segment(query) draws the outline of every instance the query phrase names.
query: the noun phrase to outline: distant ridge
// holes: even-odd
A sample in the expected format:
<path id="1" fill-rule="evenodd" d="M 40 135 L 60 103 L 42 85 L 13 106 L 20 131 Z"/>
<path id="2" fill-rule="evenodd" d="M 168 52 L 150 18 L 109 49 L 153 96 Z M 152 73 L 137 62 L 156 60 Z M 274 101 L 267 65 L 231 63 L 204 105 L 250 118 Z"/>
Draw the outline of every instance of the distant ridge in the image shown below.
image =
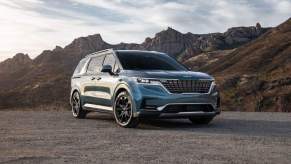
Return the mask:
<path id="1" fill-rule="evenodd" d="M 114 45 L 108 43 L 103 40 L 100 34 L 90 35 L 86 37 L 81 37 L 76 39 L 71 43 L 63 48 L 58 46 L 52 50 L 45 50 L 33 60 L 22 55 L 17 55 L 13 59 L 8 59 L 0 63 L 0 109 L 6 108 L 29 107 L 48 105 L 58 105 L 68 107 L 68 102 L 70 81 L 70 77 L 78 61 L 87 54 L 100 50 L 109 48 L 120 49 L 127 49 L 150 50 L 165 52 L 183 62 L 187 62 L 191 58 L 203 53 L 230 50 L 249 43 L 267 32 L 271 28 L 263 28 L 258 26 L 229 28 L 225 33 L 196 34 L 188 33 L 184 34 L 174 29 L 169 28 L 158 33 L 152 38 L 146 38 L 144 42 L 140 44 L 129 43 L 122 43 Z"/>

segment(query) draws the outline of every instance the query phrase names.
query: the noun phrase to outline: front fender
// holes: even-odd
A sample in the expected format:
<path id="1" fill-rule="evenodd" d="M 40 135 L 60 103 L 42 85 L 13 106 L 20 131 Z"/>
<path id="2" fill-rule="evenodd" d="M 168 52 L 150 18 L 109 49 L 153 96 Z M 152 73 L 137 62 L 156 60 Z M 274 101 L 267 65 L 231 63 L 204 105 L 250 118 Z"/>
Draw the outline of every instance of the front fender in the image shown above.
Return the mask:
<path id="1" fill-rule="evenodd" d="M 127 80 L 125 81 L 121 81 L 123 82 L 119 83 L 115 89 L 114 94 L 112 98 L 112 102 L 115 102 L 115 99 L 119 90 L 121 89 L 125 89 L 130 95 L 133 101 L 133 110 L 134 112 L 138 112 L 138 107 L 141 105 L 142 101 L 142 95 L 136 83 L 137 82 L 135 82 L 131 80 Z"/>

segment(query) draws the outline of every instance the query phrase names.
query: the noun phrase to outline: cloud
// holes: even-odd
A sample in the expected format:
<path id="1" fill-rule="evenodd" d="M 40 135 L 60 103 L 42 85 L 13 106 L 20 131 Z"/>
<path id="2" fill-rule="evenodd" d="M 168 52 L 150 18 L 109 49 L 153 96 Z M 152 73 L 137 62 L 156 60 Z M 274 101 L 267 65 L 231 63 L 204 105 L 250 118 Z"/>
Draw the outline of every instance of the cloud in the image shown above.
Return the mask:
<path id="1" fill-rule="evenodd" d="M 64 46 L 71 42 L 74 38 L 81 36 L 86 36 L 91 34 L 100 33 L 104 39 L 110 43 L 129 42 L 142 42 L 146 36 L 154 36 L 155 33 L 167 28 L 169 26 L 183 32 L 201 33 L 222 32 L 228 28 L 234 26 L 249 26 L 259 22 L 264 26 L 275 26 L 287 19 L 291 14 L 291 0 L 262 0 L 258 1 L 248 0 L 194 0 L 121 0 L 64 0 L 60 1 L 42 0 L 1 0 L 0 3 L 0 61 L 8 57 L 12 57 L 15 53 L 20 52 L 28 53 L 33 57 L 39 54 L 45 49 L 51 49 L 56 45 Z"/>

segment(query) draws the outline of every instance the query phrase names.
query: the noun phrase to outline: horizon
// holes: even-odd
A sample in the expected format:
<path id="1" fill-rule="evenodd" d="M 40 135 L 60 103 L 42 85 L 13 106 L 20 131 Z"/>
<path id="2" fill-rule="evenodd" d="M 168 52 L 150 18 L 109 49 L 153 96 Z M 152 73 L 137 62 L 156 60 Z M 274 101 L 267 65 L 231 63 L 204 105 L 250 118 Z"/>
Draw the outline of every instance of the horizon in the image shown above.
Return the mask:
<path id="1" fill-rule="evenodd" d="M 194 34 L 202 34 L 220 32 L 225 32 L 228 28 L 244 26 L 255 26 L 258 21 L 264 27 L 274 27 L 284 22 L 290 17 L 291 5 L 291 0 L 272 1 L 263 1 L 255 2 L 248 0 L 235 1 L 227 0 L 217 2 L 207 3 L 199 0 L 194 2 L 174 0 L 166 2 L 162 0 L 154 2 L 151 0 L 143 2 L 135 1 L 113 1 L 67 0 L 54 2 L 47 0 L 25 0 L 21 2 L 4 0 L 0 2 L 0 8 L 2 13 L 0 16 L 1 23 L 0 38 L 6 38 L 1 40 L 0 57 L 0 62 L 12 57 L 18 53 L 28 54 L 32 59 L 41 54 L 42 50 L 51 50 L 57 46 L 64 47 L 70 43 L 76 38 L 89 35 L 100 34 L 105 42 L 112 44 L 117 44 L 121 42 L 128 43 L 142 43 L 146 37 L 154 37 L 155 34 L 170 27 L 182 33 L 190 32 Z M 245 14 L 241 17 L 241 13 Z"/>

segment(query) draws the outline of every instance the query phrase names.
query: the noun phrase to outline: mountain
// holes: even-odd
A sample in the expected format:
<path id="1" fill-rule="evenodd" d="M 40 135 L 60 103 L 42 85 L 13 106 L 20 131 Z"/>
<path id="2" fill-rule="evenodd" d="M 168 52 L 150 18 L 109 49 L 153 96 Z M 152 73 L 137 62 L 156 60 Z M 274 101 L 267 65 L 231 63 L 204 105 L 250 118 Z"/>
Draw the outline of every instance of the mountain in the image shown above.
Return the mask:
<path id="1" fill-rule="evenodd" d="M 33 60 L 29 59 L 27 55 L 17 55 L 11 59 L 8 59 L 0 64 L 0 108 L 34 107 L 41 106 L 68 106 L 68 101 L 70 89 L 70 77 L 79 60 L 89 53 L 109 48 L 118 49 L 128 49 L 153 50 L 165 52 L 183 62 L 188 62 L 186 61 L 202 53 L 206 53 L 218 51 L 225 51 L 236 48 L 240 46 L 249 43 L 266 32 L 271 28 L 262 28 L 258 23 L 256 26 L 246 27 L 237 27 L 228 29 L 225 33 L 197 34 L 188 33 L 183 34 L 171 28 L 169 28 L 156 34 L 154 38 L 146 38 L 144 42 L 140 44 L 134 44 L 122 43 L 114 45 L 108 43 L 103 40 L 100 34 L 92 35 L 78 38 L 64 48 L 57 46 L 52 50 L 46 50 Z"/>
<path id="2" fill-rule="evenodd" d="M 17 53 L 13 58 L 9 59 L 6 60 L 1 63 L 0 64 L 0 73 L 11 73 L 16 72 L 24 68 L 29 67 L 32 63 L 32 59 L 27 55 L 29 54 Z"/>
<path id="3" fill-rule="evenodd" d="M 141 44 L 141 49 L 150 50 L 154 50 L 164 52 L 166 52 L 175 57 L 181 61 L 185 61 L 187 59 L 203 52 L 207 52 L 217 50 L 223 50 L 230 49 L 238 47 L 255 39 L 271 28 L 262 28 L 259 22 L 256 26 L 248 27 L 236 27 L 228 29 L 225 33 L 198 34 L 194 34 L 190 33 L 183 34 L 171 28 L 168 29 L 156 34 L 154 38 L 146 38 L 145 42 Z"/>
<path id="4" fill-rule="evenodd" d="M 187 67 L 194 71 L 198 71 L 199 70 L 203 67 L 205 67 L 215 62 L 220 60 L 222 58 L 228 55 L 236 49 L 229 49 L 227 50 L 218 50 L 206 52 L 204 52 L 189 58 L 183 62 Z"/>
<path id="5" fill-rule="evenodd" d="M 219 82 L 222 91 L 223 103 L 230 110 L 261 111 L 280 111 L 291 112 L 291 18 L 277 27 L 268 31 L 257 39 L 242 46 L 223 56 L 217 60 L 207 65 L 202 66 L 197 70 L 205 71 L 215 75 Z"/>

